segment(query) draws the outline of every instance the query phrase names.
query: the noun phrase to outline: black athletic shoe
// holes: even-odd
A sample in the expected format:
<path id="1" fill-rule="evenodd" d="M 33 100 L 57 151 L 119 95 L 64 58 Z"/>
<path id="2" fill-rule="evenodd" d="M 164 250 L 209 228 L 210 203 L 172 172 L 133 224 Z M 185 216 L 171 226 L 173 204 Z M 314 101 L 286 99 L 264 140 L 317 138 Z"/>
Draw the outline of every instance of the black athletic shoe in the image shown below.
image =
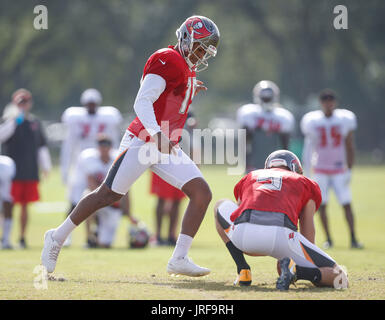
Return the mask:
<path id="1" fill-rule="evenodd" d="M 24 238 L 23 238 L 21 239 L 20 239 L 19 243 L 19 247 L 22 249 L 27 249 L 27 247 L 26 242 Z"/>
<path id="2" fill-rule="evenodd" d="M 85 243 L 85 248 L 90 249 L 98 248 L 98 246 L 97 242 L 93 239 L 88 239 L 86 245 Z"/>
<path id="3" fill-rule="evenodd" d="M 283 290 L 287 291 L 289 288 L 290 284 L 294 283 L 296 280 L 295 268 L 295 264 L 293 260 L 287 257 L 284 258 L 280 260 L 279 261 L 279 265 L 281 270 L 281 274 L 279 278 L 277 279 L 276 286 L 277 289 L 283 291 Z"/>
<path id="4" fill-rule="evenodd" d="M 352 241 L 351 244 L 351 248 L 354 249 L 364 249 L 364 245 L 361 243 L 356 241 Z"/>
<path id="5" fill-rule="evenodd" d="M 167 240 L 164 239 L 160 237 L 157 237 L 156 241 L 156 245 L 159 246 L 163 246 L 167 245 Z"/>
<path id="6" fill-rule="evenodd" d="M 169 246 L 175 246 L 176 244 L 176 240 L 172 238 L 168 238 L 167 242 L 166 240 L 166 245 Z"/>

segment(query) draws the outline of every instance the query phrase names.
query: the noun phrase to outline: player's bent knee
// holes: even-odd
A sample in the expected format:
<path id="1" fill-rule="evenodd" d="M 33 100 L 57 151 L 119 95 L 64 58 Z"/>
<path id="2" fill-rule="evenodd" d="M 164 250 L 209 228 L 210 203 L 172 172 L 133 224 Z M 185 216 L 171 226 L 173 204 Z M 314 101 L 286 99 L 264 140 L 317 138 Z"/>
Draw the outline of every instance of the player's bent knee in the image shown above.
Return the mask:
<path id="1" fill-rule="evenodd" d="M 217 219 L 218 209 L 220 205 L 226 201 L 232 201 L 228 199 L 222 199 L 220 200 L 219 200 L 215 203 L 214 208 L 214 215 L 215 219 Z"/>
<path id="2" fill-rule="evenodd" d="M 103 183 L 97 190 L 98 199 L 106 206 L 114 203 L 120 200 L 123 196 L 123 195 L 117 193 L 111 190 L 107 185 Z"/>
<path id="3" fill-rule="evenodd" d="M 182 191 L 192 200 L 207 205 L 211 202 L 212 198 L 212 194 L 210 189 L 207 183 L 204 179 L 200 178 L 196 178 L 188 182 L 182 187 Z"/>

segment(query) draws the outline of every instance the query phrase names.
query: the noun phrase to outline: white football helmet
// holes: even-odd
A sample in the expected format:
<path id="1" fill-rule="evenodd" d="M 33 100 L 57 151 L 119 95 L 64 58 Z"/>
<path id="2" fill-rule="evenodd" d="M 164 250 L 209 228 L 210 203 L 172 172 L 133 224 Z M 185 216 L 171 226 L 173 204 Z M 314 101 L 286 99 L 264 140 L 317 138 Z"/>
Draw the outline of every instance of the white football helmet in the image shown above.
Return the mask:
<path id="1" fill-rule="evenodd" d="M 253 95 L 254 103 L 260 105 L 265 111 L 270 111 L 279 104 L 280 90 L 278 86 L 273 82 L 269 80 L 263 80 L 258 82 L 253 89 Z"/>
<path id="2" fill-rule="evenodd" d="M 80 101 L 82 105 L 86 105 L 89 103 L 95 103 L 96 105 L 100 105 L 102 101 L 102 96 L 100 92 L 96 89 L 92 88 L 89 88 L 84 91 L 81 96 Z"/>

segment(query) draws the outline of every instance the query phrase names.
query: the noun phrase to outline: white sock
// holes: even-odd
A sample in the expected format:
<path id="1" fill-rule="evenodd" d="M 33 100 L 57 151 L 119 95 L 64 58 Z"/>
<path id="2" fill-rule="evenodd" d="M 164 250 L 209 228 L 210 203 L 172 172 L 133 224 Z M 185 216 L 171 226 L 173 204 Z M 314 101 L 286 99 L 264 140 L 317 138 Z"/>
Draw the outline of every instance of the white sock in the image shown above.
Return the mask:
<path id="1" fill-rule="evenodd" d="M 62 245 L 70 233 L 77 227 L 72 221 L 69 216 L 54 232 L 52 236 L 52 238 L 56 241 L 61 245 Z"/>
<path id="2" fill-rule="evenodd" d="M 192 243 L 193 238 L 190 236 L 183 234 L 179 234 L 178 240 L 177 240 L 175 248 L 173 253 L 172 258 L 183 258 L 187 255 Z"/>
<path id="3" fill-rule="evenodd" d="M 3 243 L 4 245 L 8 245 L 9 243 L 9 237 L 12 225 L 12 218 L 5 218 L 3 222 Z"/>

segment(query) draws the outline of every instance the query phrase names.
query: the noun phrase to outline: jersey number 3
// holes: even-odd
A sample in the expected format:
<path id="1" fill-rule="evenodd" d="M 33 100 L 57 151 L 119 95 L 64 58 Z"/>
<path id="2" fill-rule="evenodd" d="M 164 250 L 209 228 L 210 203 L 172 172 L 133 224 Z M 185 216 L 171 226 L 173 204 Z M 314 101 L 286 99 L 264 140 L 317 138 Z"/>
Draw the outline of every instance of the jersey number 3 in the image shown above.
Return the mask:
<path id="1" fill-rule="evenodd" d="M 259 174 L 255 181 L 259 184 L 258 185 L 257 189 L 266 189 L 271 190 L 280 191 L 282 187 L 282 175 L 280 172 L 272 171 L 274 172 L 269 172 L 267 176 Z"/>

